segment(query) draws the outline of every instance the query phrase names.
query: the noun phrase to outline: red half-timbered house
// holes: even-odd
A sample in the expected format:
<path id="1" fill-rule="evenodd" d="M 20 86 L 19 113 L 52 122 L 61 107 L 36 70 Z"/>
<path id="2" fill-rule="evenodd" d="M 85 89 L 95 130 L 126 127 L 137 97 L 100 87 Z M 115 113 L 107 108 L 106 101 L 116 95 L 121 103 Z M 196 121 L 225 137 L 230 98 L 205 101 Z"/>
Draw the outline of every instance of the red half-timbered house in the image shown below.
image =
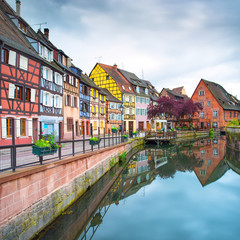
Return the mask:
<path id="1" fill-rule="evenodd" d="M 39 92 L 39 87 L 40 68 L 39 57 L 29 47 L 27 42 L 16 29 L 15 25 L 6 12 L 6 10 L 14 12 L 6 3 L 1 1 L 0 4 L 0 49 L 1 53 L 0 70 L 0 95 L 1 137 L 0 145 L 7 145 L 12 144 L 12 136 L 15 135 L 15 144 L 31 143 L 32 139 L 37 139 L 37 124 L 38 114 Z M 13 119 L 14 121 L 15 130 L 13 133 Z"/>
<path id="2" fill-rule="evenodd" d="M 12 25 L 15 26 L 15 31 L 26 41 L 28 46 L 38 57 L 40 65 L 39 80 L 38 86 L 39 90 L 38 113 L 38 121 L 41 125 L 43 134 L 50 134 L 54 131 L 58 137 L 59 131 L 59 124 L 63 122 L 63 108 L 62 104 L 63 90 L 63 78 L 64 72 L 54 62 L 53 56 L 54 50 L 51 43 L 48 39 L 49 35 L 47 31 L 45 36 L 40 30 L 36 33 L 31 27 L 20 15 L 20 7 L 21 2 L 18 0 L 16 3 L 16 12 L 5 2 L 1 2 L 1 4 L 5 13 L 11 21 Z"/>

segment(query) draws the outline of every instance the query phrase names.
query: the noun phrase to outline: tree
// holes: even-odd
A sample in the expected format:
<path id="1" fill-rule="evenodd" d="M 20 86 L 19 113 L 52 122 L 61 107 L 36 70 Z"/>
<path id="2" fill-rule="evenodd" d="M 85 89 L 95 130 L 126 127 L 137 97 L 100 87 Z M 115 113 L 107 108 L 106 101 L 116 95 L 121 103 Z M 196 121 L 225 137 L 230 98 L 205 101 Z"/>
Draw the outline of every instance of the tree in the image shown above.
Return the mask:
<path id="1" fill-rule="evenodd" d="M 156 102 L 158 104 L 154 105 L 152 104 L 148 106 L 148 111 L 147 111 L 149 120 L 150 119 L 162 116 L 164 113 L 166 117 L 174 117 L 178 120 L 182 118 L 186 117 L 190 119 L 194 116 L 194 112 L 195 113 L 202 109 L 202 107 L 200 103 L 195 103 L 190 99 L 185 101 L 181 100 L 174 100 L 170 98 L 164 96 L 159 98 Z"/>

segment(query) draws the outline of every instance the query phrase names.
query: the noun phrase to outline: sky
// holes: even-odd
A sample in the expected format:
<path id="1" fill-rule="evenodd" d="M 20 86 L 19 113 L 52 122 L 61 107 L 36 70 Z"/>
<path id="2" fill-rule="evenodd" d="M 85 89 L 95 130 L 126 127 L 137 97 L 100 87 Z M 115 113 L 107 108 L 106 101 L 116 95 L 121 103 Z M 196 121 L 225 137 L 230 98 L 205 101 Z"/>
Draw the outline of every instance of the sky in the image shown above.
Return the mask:
<path id="1" fill-rule="evenodd" d="M 57 47 L 62 50 L 73 59 L 74 64 L 85 72 L 89 74 L 97 62 L 112 65 L 117 64 L 118 68 L 135 73 L 140 78 L 151 81 L 159 92 L 164 88 L 173 88 L 184 86 L 190 98 L 201 78 L 218 83 L 224 87 L 227 91 L 240 99 L 240 1 L 236 0 L 141 0 L 134 1 L 123 0 L 21 0 L 21 16 L 36 30 L 40 27 L 36 24 L 48 22 L 42 25 L 42 30 L 49 27 L 50 33 L 50 41 Z M 15 0 L 6 0 L 12 6 L 15 10 Z"/>

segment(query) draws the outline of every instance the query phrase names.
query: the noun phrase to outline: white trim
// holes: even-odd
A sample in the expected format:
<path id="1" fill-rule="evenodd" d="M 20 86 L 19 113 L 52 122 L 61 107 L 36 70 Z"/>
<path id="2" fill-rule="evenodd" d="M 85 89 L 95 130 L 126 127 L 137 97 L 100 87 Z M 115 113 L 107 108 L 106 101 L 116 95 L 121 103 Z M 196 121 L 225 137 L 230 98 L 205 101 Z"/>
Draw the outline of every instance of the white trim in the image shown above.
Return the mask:
<path id="1" fill-rule="evenodd" d="M 7 128 L 6 124 L 7 126 L 6 122 L 7 124 L 7 119 L 6 118 L 2 118 L 2 138 L 7 138 L 7 131 L 6 126 Z"/>

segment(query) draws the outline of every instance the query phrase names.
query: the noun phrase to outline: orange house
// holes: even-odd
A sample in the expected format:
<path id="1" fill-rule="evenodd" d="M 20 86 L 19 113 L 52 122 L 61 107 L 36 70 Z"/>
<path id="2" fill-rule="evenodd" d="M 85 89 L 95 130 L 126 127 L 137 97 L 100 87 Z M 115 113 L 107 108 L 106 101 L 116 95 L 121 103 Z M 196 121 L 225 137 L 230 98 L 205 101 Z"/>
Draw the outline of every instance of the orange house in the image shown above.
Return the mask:
<path id="1" fill-rule="evenodd" d="M 202 128 L 207 128 L 205 129 L 211 128 L 224 129 L 225 127 L 231 120 L 236 119 L 240 116 L 240 101 L 230 94 L 220 85 L 216 83 L 201 79 L 191 98 L 195 102 L 200 102 L 203 108 L 200 112 L 194 115 L 194 120 L 196 121 L 195 126 Z"/>

